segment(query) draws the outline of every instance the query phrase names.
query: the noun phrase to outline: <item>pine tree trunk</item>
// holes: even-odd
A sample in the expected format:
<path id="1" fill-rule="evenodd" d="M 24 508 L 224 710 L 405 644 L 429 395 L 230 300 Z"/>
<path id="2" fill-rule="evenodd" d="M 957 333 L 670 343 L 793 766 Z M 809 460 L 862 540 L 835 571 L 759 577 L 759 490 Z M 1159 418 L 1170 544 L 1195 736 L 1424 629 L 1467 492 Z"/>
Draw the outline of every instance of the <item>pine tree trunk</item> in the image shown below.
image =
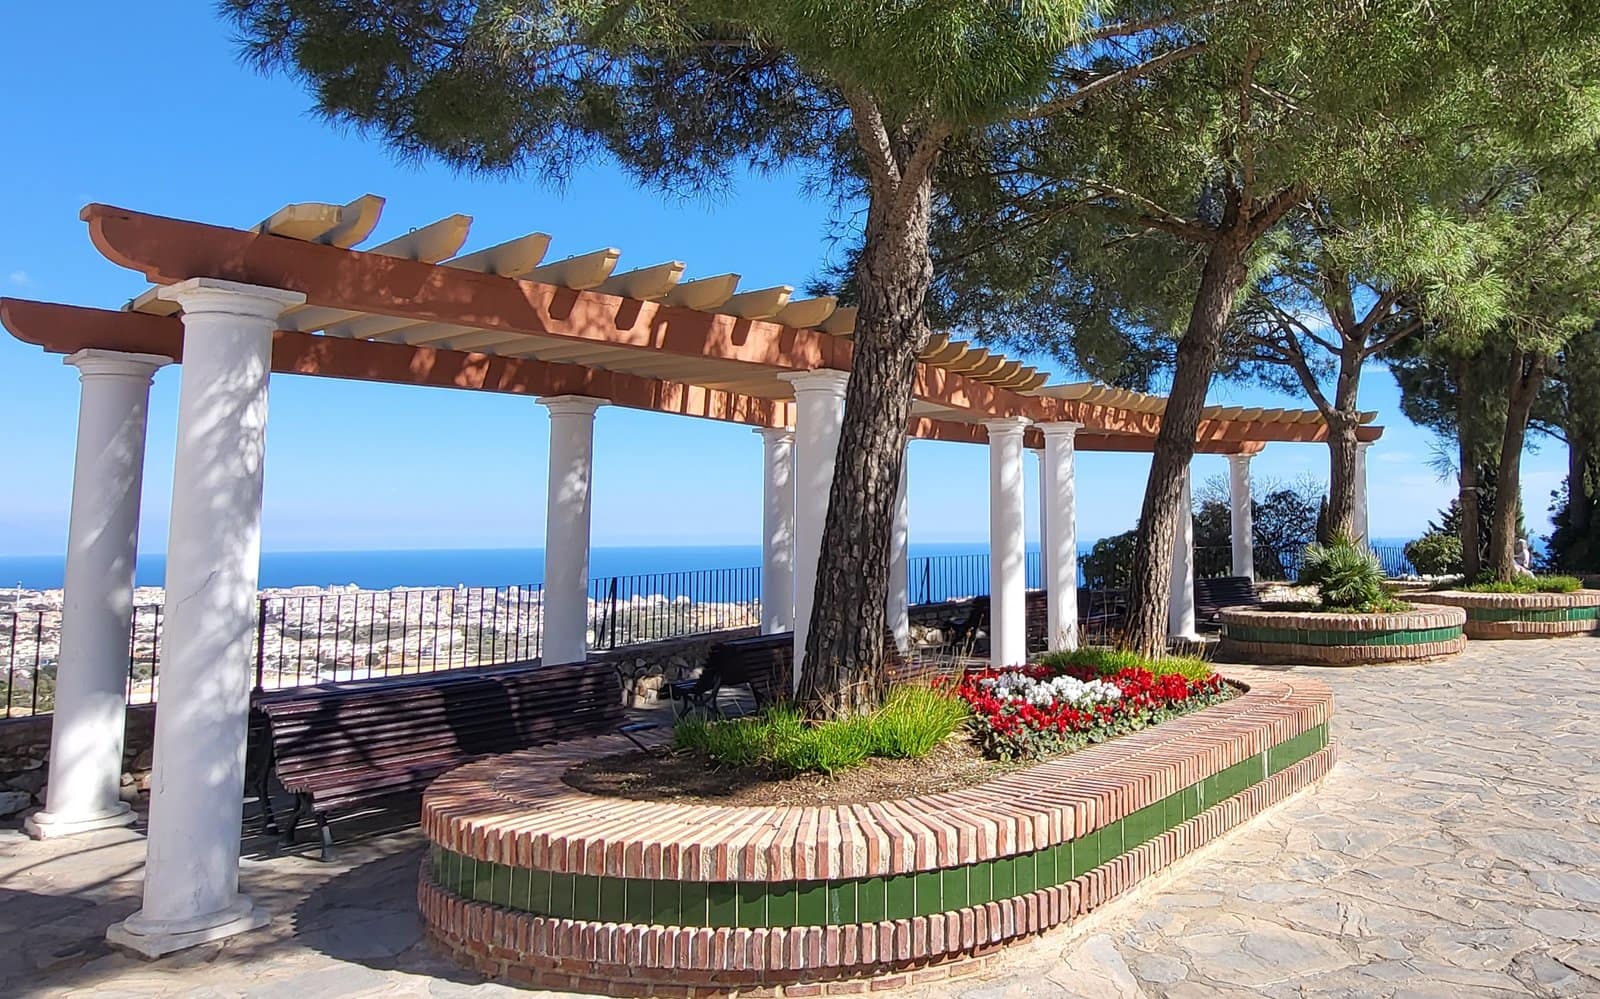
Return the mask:
<path id="1" fill-rule="evenodd" d="M 1216 368 L 1224 333 L 1246 277 L 1243 234 L 1235 232 L 1222 234 L 1210 250 L 1187 328 L 1179 343 L 1173 381 L 1156 442 L 1139 522 L 1128 593 L 1128 615 L 1121 641 L 1123 647 L 1147 656 L 1160 655 L 1167 648 L 1170 572 L 1178 518 L 1192 513 L 1181 508 L 1182 480 L 1195 451 L 1195 439 L 1209 385 Z"/>
<path id="2" fill-rule="evenodd" d="M 855 714 L 877 706 L 885 690 L 886 606 L 894 504 L 900 479 L 917 357 L 929 339 L 924 304 L 933 274 L 929 250 L 930 184 L 924 182 L 910 219 L 891 227 L 878 197 L 869 208 L 865 242 L 858 265 L 859 307 L 854 337 L 854 351 L 839 446 L 817 569 L 817 580 L 798 698 L 802 712 L 815 719 Z"/>
<path id="3" fill-rule="evenodd" d="M 1573 419 L 1565 429 L 1568 443 L 1568 463 L 1566 524 L 1574 540 L 1588 536 L 1593 516 L 1594 500 L 1588 489 L 1588 472 L 1590 445 L 1587 435 L 1576 425 L 1577 421 Z"/>
<path id="4" fill-rule="evenodd" d="M 1458 418 L 1458 506 L 1460 514 L 1459 533 L 1462 546 L 1463 574 L 1467 581 L 1475 581 L 1482 573 L 1478 468 L 1478 448 L 1471 420 Z M 1469 389 L 1468 363 L 1457 362 L 1458 417 L 1466 415 L 1460 401 L 1467 396 Z"/>
<path id="5" fill-rule="evenodd" d="M 1514 556 L 1517 533 L 1517 514 L 1520 502 L 1520 466 L 1530 414 L 1542 383 L 1545 358 L 1541 355 L 1514 349 L 1511 359 L 1508 392 L 1507 418 L 1500 454 L 1490 535 L 1492 572 L 1497 580 L 1508 581 L 1518 575 Z"/>
<path id="6" fill-rule="evenodd" d="M 1330 454 L 1330 467 L 1327 520 L 1329 536 L 1354 536 L 1355 512 L 1357 497 L 1357 431 L 1359 424 L 1358 398 L 1361 362 L 1358 346 L 1351 346 L 1341 353 L 1332 410 L 1324 414 L 1329 427 L 1327 443 Z"/>

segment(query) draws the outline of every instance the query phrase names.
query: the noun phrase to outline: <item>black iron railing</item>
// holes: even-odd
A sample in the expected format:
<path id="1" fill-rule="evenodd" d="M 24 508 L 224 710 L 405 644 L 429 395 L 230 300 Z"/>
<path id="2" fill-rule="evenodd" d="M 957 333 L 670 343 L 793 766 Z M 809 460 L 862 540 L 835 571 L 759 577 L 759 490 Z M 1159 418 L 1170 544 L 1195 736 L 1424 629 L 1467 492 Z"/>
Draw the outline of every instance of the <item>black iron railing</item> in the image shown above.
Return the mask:
<path id="1" fill-rule="evenodd" d="M 252 665 L 255 687 L 266 690 L 492 666 L 535 659 L 542 648 L 543 592 L 539 585 L 278 594 L 260 599 Z M 631 644 L 753 626 L 761 621 L 760 569 L 751 567 L 594 578 L 589 585 L 589 647 L 609 651 Z M 60 608 L 0 609 L 0 694 L 5 719 L 53 711 L 60 628 Z M 989 593 L 989 560 L 986 552 L 918 557 L 908 560 L 910 602 L 925 605 Z M 130 705 L 156 702 L 164 625 L 161 606 L 142 606 L 134 610 L 128 649 L 127 694 Z M 1378 546 L 1374 550 L 1390 577 L 1414 572 L 1400 546 Z M 1024 564 L 1029 588 L 1044 586 L 1041 554 L 1029 551 Z M 1197 550 L 1197 567 L 1208 557 L 1223 568 L 1200 575 L 1227 575 L 1231 570 L 1230 553 Z M 1301 555 L 1297 552 L 1279 558 L 1282 580 L 1298 579 Z"/>

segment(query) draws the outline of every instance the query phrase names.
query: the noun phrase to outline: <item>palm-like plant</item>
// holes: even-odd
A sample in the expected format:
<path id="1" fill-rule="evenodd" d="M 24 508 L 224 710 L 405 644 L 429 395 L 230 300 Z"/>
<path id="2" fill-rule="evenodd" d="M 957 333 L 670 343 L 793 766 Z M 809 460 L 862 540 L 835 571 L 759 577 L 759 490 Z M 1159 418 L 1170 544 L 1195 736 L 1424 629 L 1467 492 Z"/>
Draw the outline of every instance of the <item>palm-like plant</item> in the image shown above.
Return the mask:
<path id="1" fill-rule="evenodd" d="M 1325 545 L 1314 543 L 1306 547 L 1300 582 L 1318 587 L 1322 604 L 1326 607 L 1362 607 L 1382 602 L 1386 596 L 1382 566 L 1375 554 L 1363 544 L 1341 534 Z"/>

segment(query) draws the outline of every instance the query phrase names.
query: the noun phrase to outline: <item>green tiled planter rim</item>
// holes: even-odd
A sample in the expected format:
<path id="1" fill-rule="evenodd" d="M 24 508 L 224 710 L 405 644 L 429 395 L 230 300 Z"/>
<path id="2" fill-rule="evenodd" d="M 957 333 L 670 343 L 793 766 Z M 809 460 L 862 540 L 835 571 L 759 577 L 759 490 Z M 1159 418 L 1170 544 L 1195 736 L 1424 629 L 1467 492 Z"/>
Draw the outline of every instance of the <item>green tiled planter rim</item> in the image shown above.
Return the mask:
<path id="1" fill-rule="evenodd" d="M 1070 881 L 1133 849 L 1328 746 L 1328 728 L 1323 723 L 1110 824 L 1071 841 L 1027 853 L 943 870 L 894 876 L 818 881 L 706 882 L 561 874 L 482 861 L 433 845 L 430 856 L 431 877 L 440 888 L 467 899 L 546 916 L 592 921 L 672 926 L 759 928 L 858 924 L 923 916 L 1017 896 Z"/>
<path id="2" fill-rule="evenodd" d="M 1600 621 L 1600 606 L 1574 606 L 1551 608 L 1484 607 L 1465 607 L 1469 621 L 1490 622 L 1516 621 L 1537 622 Z"/>
<path id="3" fill-rule="evenodd" d="M 1400 629 L 1380 631 L 1312 630 L 1293 628 L 1252 627 L 1227 623 L 1222 626 L 1222 636 L 1238 641 L 1272 644 L 1295 644 L 1305 646 L 1408 646 L 1451 641 L 1462 637 L 1464 629 L 1460 625 L 1427 629 Z"/>

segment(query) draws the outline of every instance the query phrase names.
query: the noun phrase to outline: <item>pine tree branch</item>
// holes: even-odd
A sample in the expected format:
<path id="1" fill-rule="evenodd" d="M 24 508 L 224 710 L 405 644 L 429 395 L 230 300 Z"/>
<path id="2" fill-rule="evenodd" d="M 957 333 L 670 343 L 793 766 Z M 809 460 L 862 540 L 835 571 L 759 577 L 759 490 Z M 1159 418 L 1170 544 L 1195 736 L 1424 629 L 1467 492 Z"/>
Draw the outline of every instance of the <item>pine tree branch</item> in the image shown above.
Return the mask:
<path id="1" fill-rule="evenodd" d="M 892 143 L 880 111 L 875 102 L 868 96 L 852 90 L 842 90 L 851 114 L 852 126 L 856 134 L 858 143 L 866 159 L 868 173 L 873 187 L 881 194 L 894 197 L 901 177 L 893 152 Z"/>
<path id="2" fill-rule="evenodd" d="M 1022 121 L 1037 120 L 1051 117 L 1076 108 L 1095 95 L 1123 83 L 1141 78 L 1157 71 L 1167 65 L 1197 55 L 1205 49 L 1205 43 L 1194 43 L 1187 46 L 1170 50 L 1145 61 L 1102 76 L 1068 93 L 1052 99 L 1019 114 L 1015 120 Z"/>

